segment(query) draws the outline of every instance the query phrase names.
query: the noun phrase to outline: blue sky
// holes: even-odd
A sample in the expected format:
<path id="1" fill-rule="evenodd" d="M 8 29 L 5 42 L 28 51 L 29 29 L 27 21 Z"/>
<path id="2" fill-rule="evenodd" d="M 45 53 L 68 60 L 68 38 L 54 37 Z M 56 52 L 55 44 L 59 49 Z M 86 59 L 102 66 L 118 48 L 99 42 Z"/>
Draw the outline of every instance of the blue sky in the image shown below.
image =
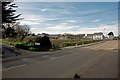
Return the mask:
<path id="1" fill-rule="evenodd" d="M 83 33 L 88 34 L 96 32 L 102 32 L 105 34 L 109 33 L 107 32 L 113 31 L 116 36 L 118 33 L 117 29 L 118 21 L 118 3 L 116 2 L 16 2 L 16 3 L 18 6 L 17 13 L 22 13 L 21 17 L 25 18 L 19 22 L 21 22 L 21 24 L 26 24 L 30 26 L 31 27 L 31 31 L 37 34 L 38 33 L 58 34 L 69 33 L 75 34 L 79 34 Z"/>

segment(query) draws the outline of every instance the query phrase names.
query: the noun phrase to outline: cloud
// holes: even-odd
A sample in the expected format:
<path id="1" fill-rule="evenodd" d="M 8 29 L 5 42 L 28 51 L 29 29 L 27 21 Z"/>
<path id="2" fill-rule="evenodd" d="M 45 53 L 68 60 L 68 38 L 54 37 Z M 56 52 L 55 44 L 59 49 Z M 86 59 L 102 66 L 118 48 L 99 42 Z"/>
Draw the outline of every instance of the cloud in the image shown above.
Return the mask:
<path id="1" fill-rule="evenodd" d="M 42 33 L 55 34 L 62 34 L 68 32 L 72 31 L 71 30 L 79 28 L 81 26 L 70 26 L 63 24 L 60 24 L 56 25 L 50 25 L 49 27 L 45 27 L 41 29 L 37 28 L 32 28 L 31 31 L 37 34 L 38 33 Z"/>
<path id="2" fill-rule="evenodd" d="M 22 25 L 26 25 L 24 24 L 29 25 L 34 25 L 39 24 L 34 22 L 28 21 L 21 21 L 20 24 Z"/>
<path id="3" fill-rule="evenodd" d="M 50 27 L 46 28 L 49 29 L 61 30 L 68 30 L 73 28 L 77 28 L 81 26 L 71 26 L 60 24 L 61 25 L 57 25 Z"/>
<path id="4" fill-rule="evenodd" d="M 40 27 L 32 29 L 32 33 L 33 32 L 37 34 L 37 33 L 41 33 L 56 34 L 70 33 L 73 34 L 92 34 L 98 32 L 102 32 L 106 35 L 105 36 L 110 32 L 112 31 L 117 37 L 118 33 L 118 25 L 116 24 L 112 25 L 102 24 L 96 27 L 90 28 L 91 27 L 86 28 L 88 27 L 83 28 L 85 27 L 75 26 L 71 26 L 60 24 L 58 25 L 51 25 L 50 27 L 40 28 L 42 29 L 38 28 Z"/>
<path id="5" fill-rule="evenodd" d="M 97 19 L 95 20 L 90 21 L 93 22 L 98 22 L 102 20 Z"/>
<path id="6" fill-rule="evenodd" d="M 96 27 L 90 28 L 79 28 L 79 30 L 75 33 L 83 33 L 88 34 L 92 34 L 96 32 L 102 32 L 106 35 L 105 36 L 110 32 L 112 31 L 115 35 L 118 35 L 118 25 L 116 24 L 112 25 L 102 24 Z"/>
<path id="7" fill-rule="evenodd" d="M 61 23 L 62 25 L 66 25 L 68 23 Z"/>
<path id="8" fill-rule="evenodd" d="M 71 22 L 72 23 L 76 22 L 76 20 L 66 20 L 67 22 Z"/>
<path id="9" fill-rule="evenodd" d="M 116 35 L 118 35 L 118 24 L 114 24 L 110 25 L 106 24 L 101 24 L 99 27 L 100 29 L 104 29 L 104 33 L 107 34 L 110 32 L 112 32 Z"/>
<path id="10" fill-rule="evenodd" d="M 48 9 L 42 9 L 41 11 L 43 12 L 47 10 Z"/>
<path id="11" fill-rule="evenodd" d="M 60 12 L 60 13 L 67 14 L 73 14 L 73 13 L 67 10 L 63 10 L 63 8 Z"/>
<path id="12" fill-rule="evenodd" d="M 44 32 L 49 33 L 67 33 L 67 32 L 70 33 L 74 34 L 83 33 L 88 34 L 86 33 L 103 32 L 106 34 L 111 31 L 113 31 L 116 35 L 117 33 L 117 25 L 113 25 L 117 23 L 115 22 L 111 23 L 112 22 L 109 22 L 110 24 L 108 25 L 102 24 L 98 26 L 97 27 L 98 23 L 97 22 L 101 21 L 103 16 L 103 15 L 99 17 L 95 16 L 94 15 L 94 19 L 96 17 L 96 19 L 89 21 L 88 20 L 93 17 L 81 17 L 82 13 L 84 15 L 92 13 L 99 12 L 99 10 L 97 9 L 92 10 L 88 9 L 89 10 L 82 10 L 85 8 L 81 8 L 81 10 L 79 10 L 79 8 L 73 5 L 64 3 L 52 3 L 52 5 L 47 3 L 39 3 L 39 6 L 32 5 L 30 5 L 34 3 L 27 4 L 25 3 L 19 3 L 18 8 L 18 13 L 22 13 L 22 15 L 21 16 L 25 19 L 21 20 L 21 24 L 27 24 L 31 26 L 31 31 L 35 33 L 40 33 Z M 95 27 L 91 27 L 92 25 L 97 26 Z M 90 24 L 88 23 L 87 22 L 87 21 L 90 22 Z M 92 21 L 93 24 L 91 24 Z M 105 22 L 103 22 L 103 23 L 107 23 Z M 105 31 L 104 29 L 105 27 Z M 108 20 L 107 22 L 108 23 Z M 77 25 L 79 26 L 76 26 Z"/>
<path id="13" fill-rule="evenodd" d="M 34 14 L 31 14 L 27 15 L 23 15 L 24 19 L 19 21 L 22 23 L 31 25 L 34 24 L 39 24 L 47 22 L 53 19 L 51 18 L 47 18 L 41 15 Z"/>

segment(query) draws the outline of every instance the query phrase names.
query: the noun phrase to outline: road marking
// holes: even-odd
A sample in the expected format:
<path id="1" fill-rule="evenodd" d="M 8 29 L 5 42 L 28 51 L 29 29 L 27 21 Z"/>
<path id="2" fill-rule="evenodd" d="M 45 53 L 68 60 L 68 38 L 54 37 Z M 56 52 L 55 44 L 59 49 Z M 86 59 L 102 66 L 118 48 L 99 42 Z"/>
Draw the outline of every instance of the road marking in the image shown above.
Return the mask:
<path id="1" fill-rule="evenodd" d="M 13 69 L 16 68 L 22 67 L 26 65 L 27 64 L 21 64 L 23 65 L 15 66 L 8 68 L 0 70 L 0 71 Z"/>

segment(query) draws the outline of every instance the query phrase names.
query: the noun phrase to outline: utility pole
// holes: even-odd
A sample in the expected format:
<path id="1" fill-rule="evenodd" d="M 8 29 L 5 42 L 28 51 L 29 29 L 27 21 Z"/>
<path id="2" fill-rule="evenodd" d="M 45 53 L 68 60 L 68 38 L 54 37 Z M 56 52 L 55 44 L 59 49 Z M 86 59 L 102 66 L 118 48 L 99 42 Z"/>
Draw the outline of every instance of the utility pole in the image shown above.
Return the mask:
<path id="1" fill-rule="evenodd" d="M 105 31 L 106 29 L 104 27 L 103 32 L 103 37 L 104 39 L 108 36 L 106 36 Z"/>

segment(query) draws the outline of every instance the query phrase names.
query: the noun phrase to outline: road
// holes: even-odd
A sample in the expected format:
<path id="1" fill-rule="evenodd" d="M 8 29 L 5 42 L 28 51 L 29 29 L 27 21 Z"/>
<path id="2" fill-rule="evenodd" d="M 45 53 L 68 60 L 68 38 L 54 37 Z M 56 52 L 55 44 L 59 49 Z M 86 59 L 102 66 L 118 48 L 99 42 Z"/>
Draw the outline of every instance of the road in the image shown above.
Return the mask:
<path id="1" fill-rule="evenodd" d="M 80 74 L 82 78 L 117 78 L 118 76 L 118 41 L 116 40 L 113 41 L 108 41 L 98 44 L 84 47 L 70 48 L 66 48 L 62 50 L 51 52 L 47 52 L 49 53 L 45 55 L 41 55 L 30 57 L 25 58 L 25 57 L 10 61 L 3 62 L 3 69 L 2 73 L 3 78 L 72 78 L 76 72 Z"/>

